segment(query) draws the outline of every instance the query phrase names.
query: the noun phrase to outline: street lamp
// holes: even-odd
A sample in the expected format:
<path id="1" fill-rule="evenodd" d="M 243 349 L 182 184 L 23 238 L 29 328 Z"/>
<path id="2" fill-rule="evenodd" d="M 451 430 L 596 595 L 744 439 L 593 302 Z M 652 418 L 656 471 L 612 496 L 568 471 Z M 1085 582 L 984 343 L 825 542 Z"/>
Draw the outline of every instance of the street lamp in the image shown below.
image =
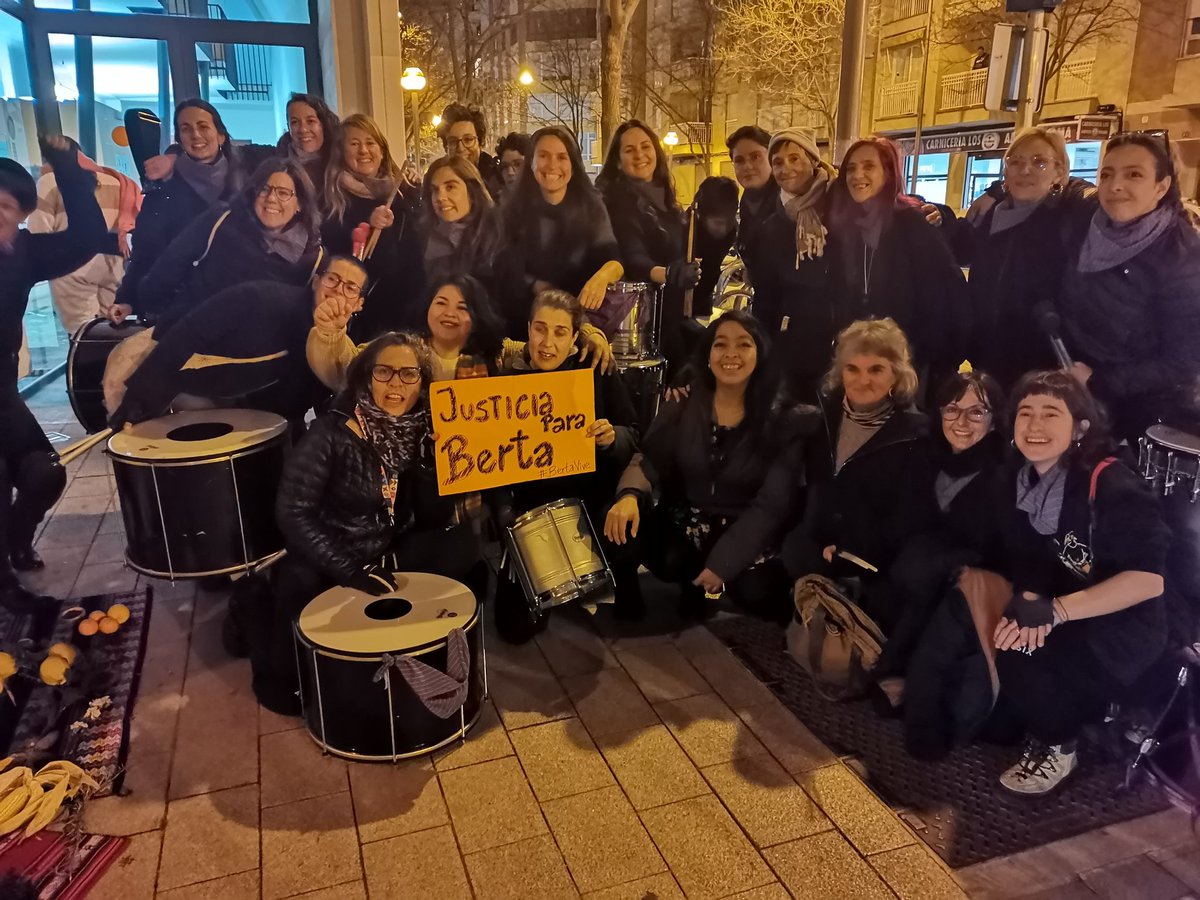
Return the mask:
<path id="1" fill-rule="evenodd" d="M 414 137 L 413 141 L 415 154 L 419 167 L 420 151 L 420 124 L 418 104 L 418 93 L 427 87 L 427 79 L 420 67 L 408 67 L 403 72 L 400 81 L 401 87 L 410 93 L 412 107 L 413 127 Z"/>
<path id="2" fill-rule="evenodd" d="M 533 84 L 534 78 L 532 72 L 527 69 L 523 69 L 518 76 L 519 83 L 527 87 Z"/>
<path id="3" fill-rule="evenodd" d="M 528 130 L 528 116 L 529 98 L 527 94 L 521 93 L 521 104 L 520 127 L 523 132 Z M 528 88 L 534 83 L 534 76 L 530 68 L 524 67 L 520 72 L 517 78 L 518 83 L 523 87 Z"/>
<path id="4" fill-rule="evenodd" d="M 431 123 L 434 128 L 436 128 L 440 126 L 442 122 L 442 117 L 438 114 L 434 114 L 431 119 Z"/>
<path id="5" fill-rule="evenodd" d="M 670 150 L 668 157 L 668 162 L 669 168 L 673 168 L 674 160 L 674 149 L 680 142 L 679 135 L 674 131 L 668 131 L 663 137 L 663 142 Z"/>

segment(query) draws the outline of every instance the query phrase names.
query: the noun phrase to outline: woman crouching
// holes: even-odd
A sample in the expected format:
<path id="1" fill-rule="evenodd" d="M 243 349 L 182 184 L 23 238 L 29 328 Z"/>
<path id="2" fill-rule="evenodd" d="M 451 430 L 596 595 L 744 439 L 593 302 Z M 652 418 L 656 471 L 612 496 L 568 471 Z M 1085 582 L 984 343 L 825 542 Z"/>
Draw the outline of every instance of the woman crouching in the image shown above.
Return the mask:
<path id="1" fill-rule="evenodd" d="M 262 705 L 282 714 L 300 714 L 292 627 L 306 603 L 333 586 L 344 586 L 377 596 L 396 589 L 392 573 L 399 567 L 402 548 L 397 540 L 413 521 L 410 493 L 419 475 L 419 456 L 429 432 L 427 392 L 431 372 L 426 351 L 417 339 L 403 333 L 388 333 L 372 341 L 350 364 L 346 386 L 331 410 L 318 418 L 286 462 L 275 513 L 289 553 L 274 574 L 274 617 L 268 634 L 252 651 L 255 693 Z M 429 571 L 428 559 L 419 567 Z"/>
<path id="2" fill-rule="evenodd" d="M 1043 795 L 1055 789 L 1077 768 L 1076 743 L 1083 726 L 1100 720 L 1108 707 L 1157 660 L 1166 646 L 1167 624 L 1163 574 L 1170 536 L 1150 487 L 1124 464 L 1108 456 L 1113 445 L 1094 398 L 1074 377 L 1060 371 L 1027 374 L 1016 386 L 1012 397 L 1014 445 L 1023 458 L 1009 489 L 1014 500 L 1001 521 L 1013 596 L 994 633 L 1001 697 L 1020 719 L 1030 739 L 1020 761 L 1001 775 L 1001 786 L 1020 795 Z"/>

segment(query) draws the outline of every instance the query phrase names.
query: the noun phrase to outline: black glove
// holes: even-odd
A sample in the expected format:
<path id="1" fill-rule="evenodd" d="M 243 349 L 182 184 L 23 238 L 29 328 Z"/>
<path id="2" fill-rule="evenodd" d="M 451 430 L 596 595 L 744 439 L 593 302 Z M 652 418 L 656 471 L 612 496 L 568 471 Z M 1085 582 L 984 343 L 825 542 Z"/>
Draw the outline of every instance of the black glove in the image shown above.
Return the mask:
<path id="1" fill-rule="evenodd" d="M 700 262 L 679 260 L 670 264 L 667 268 L 666 279 L 666 285 L 682 290 L 693 288 L 698 284 L 701 276 Z"/>
<path id="2" fill-rule="evenodd" d="M 1032 598 L 1026 598 L 1022 590 L 1015 591 L 1005 612 L 1006 617 L 1016 622 L 1020 628 L 1035 628 L 1043 626 L 1052 626 L 1054 622 L 1053 597 L 1036 593 Z"/>
<path id="3" fill-rule="evenodd" d="M 374 596 L 380 596 L 397 590 L 397 584 L 392 574 L 378 565 L 367 565 L 350 577 L 346 586 L 364 593 Z"/>

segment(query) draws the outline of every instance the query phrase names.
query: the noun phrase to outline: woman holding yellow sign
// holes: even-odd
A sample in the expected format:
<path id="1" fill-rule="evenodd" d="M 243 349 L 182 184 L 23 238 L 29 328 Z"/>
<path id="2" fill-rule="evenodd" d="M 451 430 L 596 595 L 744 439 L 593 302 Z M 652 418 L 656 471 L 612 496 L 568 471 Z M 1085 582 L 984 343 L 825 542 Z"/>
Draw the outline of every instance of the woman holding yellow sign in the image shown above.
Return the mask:
<path id="1" fill-rule="evenodd" d="M 502 525 L 507 525 L 514 517 L 543 504 L 570 498 L 580 499 L 592 520 L 598 521 L 620 475 L 636 449 L 637 432 L 636 413 L 625 386 L 616 375 L 606 375 L 594 368 L 595 420 L 586 426 L 586 435 L 596 441 L 596 470 L 592 472 L 531 481 L 496 490 L 490 500 Z M 536 296 L 529 315 L 528 338 L 524 353 L 505 368 L 504 374 L 524 374 L 532 372 L 558 372 L 588 367 L 576 347 L 584 314 L 582 305 L 573 295 L 557 290 L 543 290 Z M 522 643 L 546 626 L 545 614 L 534 614 L 515 575 L 511 559 L 506 561 L 496 581 L 496 624 L 500 636 L 510 643 Z"/>
<path id="2" fill-rule="evenodd" d="M 641 608 L 643 602 L 637 577 L 637 563 L 645 564 L 657 578 L 681 586 L 680 612 L 701 619 L 713 609 L 705 598 L 729 590 L 736 602 L 772 616 L 786 605 L 788 579 L 776 552 L 801 479 L 802 445 L 798 419 L 780 406 L 768 370 L 768 345 L 761 325 L 750 314 L 735 310 L 711 322 L 700 351 L 706 358 L 685 399 L 665 403 L 645 437 L 642 447 L 621 476 L 617 498 L 603 524 L 606 538 L 616 546 L 633 545 L 626 553 L 612 555 L 618 610 Z"/>

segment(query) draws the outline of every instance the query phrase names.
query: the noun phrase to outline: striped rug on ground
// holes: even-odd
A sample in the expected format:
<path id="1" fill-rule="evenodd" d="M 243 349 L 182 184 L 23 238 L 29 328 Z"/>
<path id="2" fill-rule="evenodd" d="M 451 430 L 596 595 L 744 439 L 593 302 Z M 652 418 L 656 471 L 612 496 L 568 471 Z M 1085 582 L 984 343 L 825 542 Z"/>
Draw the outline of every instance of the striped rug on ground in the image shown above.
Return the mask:
<path id="1" fill-rule="evenodd" d="M 23 840 L 20 832 L 0 840 L 0 893 L 7 897 L 35 896 L 39 900 L 84 900 L 99 879 L 120 856 L 128 842 L 129 838 L 81 834 L 79 846 L 72 853 L 63 834 L 44 831 Z"/>

